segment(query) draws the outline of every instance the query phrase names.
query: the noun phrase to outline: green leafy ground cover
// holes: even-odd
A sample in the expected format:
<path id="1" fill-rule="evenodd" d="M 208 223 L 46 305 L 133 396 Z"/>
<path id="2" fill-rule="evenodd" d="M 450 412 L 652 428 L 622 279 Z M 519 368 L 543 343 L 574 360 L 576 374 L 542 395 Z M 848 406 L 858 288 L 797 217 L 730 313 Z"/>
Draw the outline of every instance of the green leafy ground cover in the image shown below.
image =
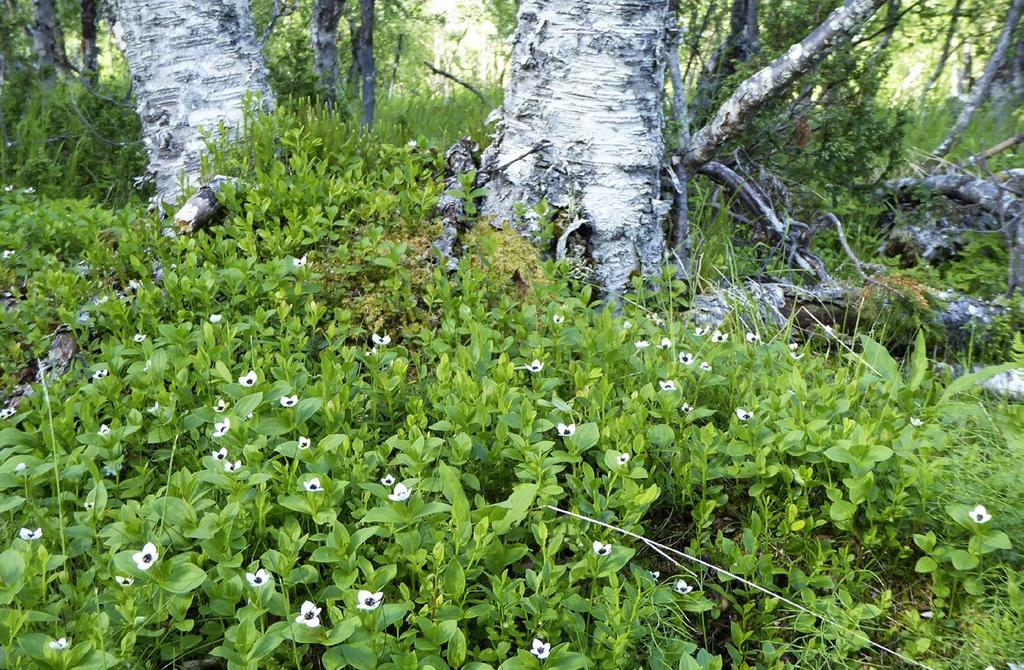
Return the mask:
<path id="1" fill-rule="evenodd" d="M 142 205 L 114 209 L 17 190 L 0 194 L 1 285 L 16 288 L 0 315 L 0 387 L 11 390 L 35 358 L 46 354 L 55 325 L 68 323 L 82 348 L 69 373 L 37 391 L 0 425 L 0 667 L 163 667 L 211 655 L 232 668 L 781 668 L 911 667 L 865 642 L 866 637 L 933 668 L 980 668 L 1024 661 L 1020 470 L 1024 447 L 1024 409 L 977 397 L 971 382 L 935 378 L 920 338 L 906 361 L 896 361 L 867 334 L 851 339 L 733 324 L 703 334 L 679 316 L 676 297 L 636 295 L 619 313 L 605 307 L 561 265 L 542 262 L 483 225 L 455 276 L 438 273 L 429 249 L 443 143 L 364 140 L 328 117 L 285 111 L 254 122 L 249 140 L 216 152 L 211 170 L 241 175 L 247 186 L 227 194 L 225 223 L 195 237 L 168 237 Z M 812 615 L 692 561 L 674 564 L 636 539 L 553 512 L 550 504 L 662 542 L 790 599 Z"/>

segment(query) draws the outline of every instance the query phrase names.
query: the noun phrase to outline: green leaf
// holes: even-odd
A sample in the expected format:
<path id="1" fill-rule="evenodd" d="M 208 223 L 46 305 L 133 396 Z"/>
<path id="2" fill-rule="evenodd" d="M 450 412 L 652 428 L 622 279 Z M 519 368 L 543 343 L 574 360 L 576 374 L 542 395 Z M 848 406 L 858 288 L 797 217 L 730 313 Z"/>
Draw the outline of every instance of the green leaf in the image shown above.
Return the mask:
<path id="1" fill-rule="evenodd" d="M 376 666 L 376 656 L 367 646 L 347 644 L 340 647 L 343 656 L 346 662 L 358 670 L 373 670 Z"/>
<path id="2" fill-rule="evenodd" d="M 508 510 L 503 519 L 493 522 L 492 527 L 498 535 L 503 534 L 526 518 L 534 501 L 538 488 L 537 483 L 526 483 L 516 485 L 512 494 L 509 499 L 495 506 L 504 507 Z"/>
<path id="3" fill-rule="evenodd" d="M 918 330 L 915 340 L 914 348 L 911 360 L 911 366 L 909 382 L 909 388 L 916 391 L 920 386 L 928 369 L 928 365 L 925 336 L 923 330 Z"/>
<path id="4" fill-rule="evenodd" d="M 829 510 L 830 516 L 834 521 L 843 522 L 850 520 L 856 511 L 856 506 L 851 502 L 844 499 L 840 499 L 832 503 Z"/>
<path id="5" fill-rule="evenodd" d="M 981 383 L 995 376 L 1021 367 L 1019 363 L 1011 363 L 989 366 L 970 374 L 964 375 L 956 379 L 945 389 L 938 402 L 939 405 L 947 403 L 957 394 L 965 391 L 976 384 Z"/>
<path id="6" fill-rule="evenodd" d="M 915 571 L 919 573 L 928 573 L 933 572 L 939 567 L 935 560 L 930 557 L 925 556 L 920 558 L 919 558 L 915 565 Z"/>
<path id="7" fill-rule="evenodd" d="M 885 347 L 863 333 L 860 337 L 862 348 L 862 355 L 864 362 L 872 368 L 885 382 L 897 382 L 901 381 L 899 365 L 892 357 Z"/>
<path id="8" fill-rule="evenodd" d="M 206 573 L 200 568 L 189 562 L 180 562 L 172 568 L 170 575 L 163 579 L 158 581 L 159 586 L 168 592 L 179 595 L 193 591 L 203 584 L 206 578 Z"/>
<path id="9" fill-rule="evenodd" d="M 234 411 L 235 415 L 243 419 L 250 413 L 254 411 L 260 404 L 262 402 L 263 396 L 262 392 L 258 392 L 253 394 L 246 396 L 238 401 L 235 406 Z"/>
<path id="10" fill-rule="evenodd" d="M 24 559 L 20 553 L 12 549 L 10 549 L 0 554 L 0 582 L 6 587 L 11 587 L 21 580 L 24 574 L 25 568 L 25 564 Z"/>
<path id="11" fill-rule="evenodd" d="M 952 552 L 950 557 L 954 568 L 962 571 L 971 570 L 977 567 L 979 563 L 979 558 L 975 555 L 971 554 L 966 551 L 961 549 L 957 549 Z"/>

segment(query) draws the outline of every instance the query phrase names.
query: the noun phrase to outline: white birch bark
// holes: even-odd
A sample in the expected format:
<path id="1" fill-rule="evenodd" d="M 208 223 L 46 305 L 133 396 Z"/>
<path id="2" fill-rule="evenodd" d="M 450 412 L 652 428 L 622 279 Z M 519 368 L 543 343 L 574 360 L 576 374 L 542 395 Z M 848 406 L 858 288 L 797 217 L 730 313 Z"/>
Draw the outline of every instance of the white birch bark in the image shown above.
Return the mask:
<path id="1" fill-rule="evenodd" d="M 1024 11 L 1024 0 L 1013 0 L 1008 12 L 1000 37 L 980 79 L 972 91 L 969 99 L 961 110 L 956 121 L 948 134 L 932 154 L 937 157 L 944 157 L 958 144 L 975 113 L 987 100 L 997 73 L 1006 59 L 1011 44 L 1014 31 Z"/>
<path id="2" fill-rule="evenodd" d="M 521 0 L 510 75 L 497 138 L 485 155 L 485 170 L 506 166 L 492 176 L 483 212 L 534 234 L 514 214 L 517 203 L 530 208 L 544 198 L 555 207 L 577 212 L 586 236 L 597 282 L 608 295 L 619 295 L 637 269 L 649 274 L 660 267 L 666 247 L 662 223 L 668 204 L 660 200 L 660 167 L 663 159 L 662 106 L 667 0 Z"/>
<path id="3" fill-rule="evenodd" d="M 311 18 L 311 46 L 313 53 L 313 71 L 328 102 L 332 103 L 336 100 L 338 71 L 338 59 L 337 30 L 342 11 L 343 0 L 314 0 Z"/>
<path id="4" fill-rule="evenodd" d="M 264 64 L 256 41 L 249 0 L 118 0 L 118 24 L 122 29 L 145 141 L 150 160 L 149 170 L 155 177 L 158 200 L 171 200 L 180 193 L 179 180 L 192 181 L 198 176 L 201 157 L 206 149 L 202 129 L 214 130 L 222 123 L 230 130 L 238 129 L 243 119 L 243 101 L 250 91 L 260 96 L 266 106 L 272 105 L 273 99 L 267 82 Z"/>

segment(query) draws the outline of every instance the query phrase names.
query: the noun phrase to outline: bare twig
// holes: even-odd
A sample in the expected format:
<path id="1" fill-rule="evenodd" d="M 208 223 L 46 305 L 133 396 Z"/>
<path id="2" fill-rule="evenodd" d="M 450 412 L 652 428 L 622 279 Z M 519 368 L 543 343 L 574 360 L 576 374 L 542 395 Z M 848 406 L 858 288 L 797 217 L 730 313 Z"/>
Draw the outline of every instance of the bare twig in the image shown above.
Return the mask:
<path id="1" fill-rule="evenodd" d="M 493 103 L 476 87 L 462 79 L 442 69 L 436 67 L 427 61 L 420 61 L 433 72 L 450 80 L 464 87 L 474 94 L 486 105 L 492 108 L 494 107 Z"/>
<path id="2" fill-rule="evenodd" d="M 270 17 L 261 37 L 258 46 L 261 51 L 269 40 L 277 22 L 281 18 L 292 14 L 297 8 L 297 4 L 293 4 L 288 0 L 273 0 Z"/>
<path id="3" fill-rule="evenodd" d="M 984 151 L 970 157 L 966 162 L 968 164 L 977 164 L 987 160 L 997 155 L 1002 152 L 1012 148 L 1024 142 L 1024 134 L 1008 138 Z"/>
<path id="4" fill-rule="evenodd" d="M 492 168 L 485 168 L 478 171 L 478 175 L 489 175 L 501 172 L 513 164 L 539 151 L 549 144 L 549 140 L 542 140 L 530 149 L 500 165 Z"/>

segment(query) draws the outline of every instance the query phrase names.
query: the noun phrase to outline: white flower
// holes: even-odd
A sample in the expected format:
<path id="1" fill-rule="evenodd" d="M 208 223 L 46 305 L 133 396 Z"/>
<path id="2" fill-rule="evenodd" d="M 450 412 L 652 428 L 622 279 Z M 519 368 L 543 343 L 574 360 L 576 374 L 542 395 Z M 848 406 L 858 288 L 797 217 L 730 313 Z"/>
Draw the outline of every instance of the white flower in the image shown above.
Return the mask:
<path id="1" fill-rule="evenodd" d="M 229 432 L 230 426 L 230 419 L 226 417 L 222 422 L 215 422 L 214 427 L 213 437 L 218 438 L 223 436 Z"/>
<path id="2" fill-rule="evenodd" d="M 105 437 L 110 435 L 111 431 L 110 427 L 106 424 L 101 424 L 101 425 L 98 431 L 98 435 Z"/>
<path id="3" fill-rule="evenodd" d="M 676 391 L 677 389 L 676 383 L 672 380 L 663 380 L 659 381 L 659 385 L 662 391 Z"/>
<path id="4" fill-rule="evenodd" d="M 920 427 L 924 425 L 924 421 L 916 417 L 911 417 L 909 421 L 912 426 L 916 427 Z"/>
<path id="5" fill-rule="evenodd" d="M 573 435 L 576 429 L 576 423 L 566 424 L 562 423 L 558 423 L 556 427 L 559 436 L 566 437 Z"/>
<path id="6" fill-rule="evenodd" d="M 303 488 L 308 492 L 319 492 L 323 490 L 319 478 L 315 477 L 303 483 Z"/>
<path id="7" fill-rule="evenodd" d="M 371 338 L 375 346 L 385 346 L 389 345 L 392 341 L 390 335 L 386 334 L 382 336 L 377 334 L 378 333 L 373 333 Z"/>
<path id="8" fill-rule="evenodd" d="M 622 327 L 624 330 L 628 330 L 632 328 L 632 326 L 631 322 L 627 320 L 622 323 Z"/>
<path id="9" fill-rule="evenodd" d="M 728 337 L 727 335 L 717 330 L 715 330 L 711 337 L 712 342 L 721 343 L 727 341 Z"/>
<path id="10" fill-rule="evenodd" d="M 9 259 L 15 255 L 15 251 L 13 250 L 9 249 L 3 251 L 2 256 L 3 259 Z"/>
<path id="11" fill-rule="evenodd" d="M 147 409 L 148 413 L 155 414 L 159 410 L 160 406 L 158 401 L 154 401 L 154 404 L 148 408 Z"/>
<path id="12" fill-rule="evenodd" d="M 228 405 L 223 398 L 218 398 L 216 404 L 214 408 L 216 413 L 223 413 L 227 409 Z"/>
<path id="13" fill-rule="evenodd" d="M 753 417 L 753 413 L 743 408 L 738 408 L 734 411 L 737 417 L 740 421 L 747 421 Z"/>
<path id="14" fill-rule="evenodd" d="M 992 516 L 987 511 L 983 505 L 978 505 L 970 511 L 969 515 L 972 521 L 978 524 L 984 524 L 991 520 Z"/>
<path id="15" fill-rule="evenodd" d="M 130 586 L 134 583 L 134 578 L 130 576 L 121 576 L 119 575 L 114 577 L 116 583 L 121 586 L 126 588 Z"/>
<path id="16" fill-rule="evenodd" d="M 136 343 L 140 343 L 144 342 L 147 338 L 146 334 L 138 333 L 137 334 L 133 336 L 133 341 Z"/>
<path id="17" fill-rule="evenodd" d="M 799 348 L 799 344 L 795 342 L 792 342 L 788 344 L 788 349 L 789 347 L 790 351 L 795 351 Z"/>
<path id="18" fill-rule="evenodd" d="M 651 317 L 653 322 L 657 327 L 661 328 L 665 326 L 665 320 L 656 314 Z"/>
<path id="19" fill-rule="evenodd" d="M 550 654 L 551 644 L 535 638 L 532 642 L 530 653 L 540 660 L 545 660 Z"/>
<path id="20" fill-rule="evenodd" d="M 106 368 L 101 368 L 103 369 L 96 370 L 92 376 L 92 380 L 98 380 L 107 377 L 110 371 Z"/>
<path id="21" fill-rule="evenodd" d="M 418 142 L 414 139 L 413 139 L 406 143 L 409 148 L 417 148 L 418 146 Z"/>
<path id="22" fill-rule="evenodd" d="M 307 255 L 304 255 L 300 258 L 293 258 L 292 263 L 294 267 L 300 268 L 305 266 L 307 259 Z"/>
<path id="23" fill-rule="evenodd" d="M 667 337 L 661 338 L 661 342 L 657 345 L 659 349 L 667 349 L 672 347 L 672 340 Z"/>
<path id="24" fill-rule="evenodd" d="M 260 568 L 254 573 L 247 572 L 245 575 L 246 579 L 251 586 L 256 587 L 262 586 L 269 582 L 270 576 L 264 569 Z"/>
<path id="25" fill-rule="evenodd" d="M 932 611 L 926 611 L 928 610 L 920 612 L 920 617 L 924 619 L 929 619 L 933 618 L 934 615 Z"/>
<path id="26" fill-rule="evenodd" d="M 687 352 L 679 353 L 678 360 L 680 363 L 689 366 L 694 362 L 694 357 L 691 353 Z"/>
<path id="27" fill-rule="evenodd" d="M 705 362 L 701 362 L 699 366 L 701 370 L 709 372 L 712 370 L 712 366 L 709 363 Z"/>
<path id="28" fill-rule="evenodd" d="M 22 540 L 29 541 L 34 541 L 40 539 L 42 536 L 42 531 L 40 527 L 34 530 L 27 528 L 22 527 L 19 532 L 19 536 Z"/>
<path id="29" fill-rule="evenodd" d="M 91 511 L 94 507 L 94 502 L 90 501 L 86 501 L 83 505 L 85 510 L 87 511 Z"/>
<path id="30" fill-rule="evenodd" d="M 804 357 L 804 354 L 793 351 L 794 352 L 790 352 L 791 358 L 798 361 Z"/>
<path id="31" fill-rule="evenodd" d="M 660 577 L 660 571 L 652 570 L 651 572 L 650 570 L 650 575 L 654 580 L 658 580 Z"/>
<path id="32" fill-rule="evenodd" d="M 377 349 L 378 348 L 374 347 L 370 349 L 365 351 L 365 356 L 369 357 L 374 356 L 377 354 Z"/>
<path id="33" fill-rule="evenodd" d="M 33 187 L 28 187 L 24 189 L 25 194 L 26 193 L 31 194 L 35 193 L 35 188 Z"/>
<path id="34" fill-rule="evenodd" d="M 564 317 L 560 314 L 555 313 L 552 317 L 552 321 L 555 325 L 559 325 L 563 323 L 564 321 Z"/>
<path id="35" fill-rule="evenodd" d="M 623 452 L 618 455 L 617 459 L 617 463 L 621 466 L 626 465 L 630 459 L 630 454 Z"/>
<path id="36" fill-rule="evenodd" d="M 0 411 L 0 420 L 7 419 L 11 417 L 16 413 L 16 409 L 13 407 L 7 407 Z"/>
<path id="37" fill-rule="evenodd" d="M 222 315 L 220 314 L 211 314 L 209 317 L 209 321 L 211 324 L 215 324 L 219 323 L 222 319 Z"/>
<path id="38" fill-rule="evenodd" d="M 642 350 L 647 348 L 652 344 L 646 340 L 639 340 L 634 343 L 635 348 L 638 350 Z"/>
<path id="39" fill-rule="evenodd" d="M 232 463 L 231 461 L 224 461 L 224 468 L 225 472 L 231 473 L 236 472 L 240 469 L 242 464 L 240 460 L 237 460 Z"/>
<path id="40" fill-rule="evenodd" d="M 374 610 L 383 602 L 383 592 L 371 592 L 367 590 L 360 590 L 357 595 L 357 609 L 368 611 Z"/>
<path id="41" fill-rule="evenodd" d="M 612 544 L 604 544 L 599 541 L 595 540 L 592 544 L 592 549 L 595 555 L 603 557 L 611 553 L 612 549 Z"/>
<path id="42" fill-rule="evenodd" d="M 298 449 L 303 450 L 310 448 L 311 442 L 308 437 L 300 436 L 297 441 L 297 445 Z"/>
<path id="43" fill-rule="evenodd" d="M 15 472 L 20 474 L 26 471 L 27 467 L 26 463 L 22 462 L 20 462 L 16 465 L 15 470 Z"/>
<path id="44" fill-rule="evenodd" d="M 15 186 L 11 185 L 5 185 L 4 190 L 5 193 L 8 193 L 13 192 Z"/>
<path id="45" fill-rule="evenodd" d="M 754 343 L 758 341 L 760 337 L 756 333 L 748 331 L 745 336 L 747 342 Z"/>
<path id="46" fill-rule="evenodd" d="M 538 359 L 534 359 L 533 361 L 524 367 L 531 373 L 539 373 L 544 368 L 544 363 Z"/>
<path id="47" fill-rule="evenodd" d="M 302 602 L 299 616 L 296 617 L 295 622 L 301 624 L 305 625 L 310 628 L 317 628 L 320 624 L 319 614 L 322 610 L 309 600 Z"/>
<path id="48" fill-rule="evenodd" d="M 411 490 L 402 483 L 399 483 L 395 485 L 392 493 L 388 495 L 389 499 L 396 502 L 401 502 L 407 500 L 411 494 Z"/>
<path id="49" fill-rule="evenodd" d="M 710 331 L 709 327 L 698 326 L 694 332 L 695 337 L 702 337 Z"/>
<path id="50" fill-rule="evenodd" d="M 394 476 L 389 473 L 379 480 L 382 485 L 388 487 L 393 486 L 396 480 Z"/>
<path id="51" fill-rule="evenodd" d="M 60 651 L 66 650 L 69 644 L 66 638 L 62 637 L 62 638 L 48 642 L 48 647 L 53 650 Z"/>
<path id="52" fill-rule="evenodd" d="M 297 404 L 298 400 L 297 395 L 293 395 L 289 396 L 284 396 L 280 398 L 280 405 L 285 408 L 289 408 L 293 407 Z"/>
<path id="53" fill-rule="evenodd" d="M 241 386 L 246 387 L 251 387 L 255 385 L 257 381 L 257 373 L 253 370 L 251 370 L 243 376 L 239 377 L 238 382 Z"/>
<path id="54" fill-rule="evenodd" d="M 693 591 L 693 586 L 688 584 L 685 580 L 681 579 L 677 579 L 674 585 L 674 590 L 678 593 L 684 595 L 689 593 Z"/>
<path id="55" fill-rule="evenodd" d="M 221 461 L 226 459 L 228 455 L 228 451 L 224 446 L 218 450 L 211 453 L 212 457 L 216 460 Z"/>
<path id="56" fill-rule="evenodd" d="M 133 554 L 131 559 L 135 562 L 137 569 L 144 571 L 148 570 L 155 562 L 159 555 L 156 546 L 152 543 L 146 543 L 140 551 Z"/>

